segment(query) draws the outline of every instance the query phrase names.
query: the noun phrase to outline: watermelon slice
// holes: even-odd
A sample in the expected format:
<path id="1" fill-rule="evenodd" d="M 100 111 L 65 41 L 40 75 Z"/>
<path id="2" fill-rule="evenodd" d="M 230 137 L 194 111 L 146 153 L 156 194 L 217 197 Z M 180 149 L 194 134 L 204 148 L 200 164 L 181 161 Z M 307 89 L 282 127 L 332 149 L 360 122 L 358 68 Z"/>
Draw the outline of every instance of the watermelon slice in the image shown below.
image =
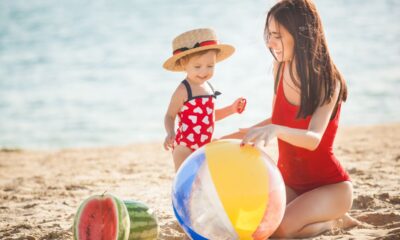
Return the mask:
<path id="1" fill-rule="evenodd" d="M 105 194 L 101 195 L 94 195 L 85 200 L 80 206 L 75 216 L 73 229 L 74 233 L 74 240 L 127 240 L 129 236 L 130 224 L 128 212 L 123 202 L 116 197 L 110 194 Z"/>

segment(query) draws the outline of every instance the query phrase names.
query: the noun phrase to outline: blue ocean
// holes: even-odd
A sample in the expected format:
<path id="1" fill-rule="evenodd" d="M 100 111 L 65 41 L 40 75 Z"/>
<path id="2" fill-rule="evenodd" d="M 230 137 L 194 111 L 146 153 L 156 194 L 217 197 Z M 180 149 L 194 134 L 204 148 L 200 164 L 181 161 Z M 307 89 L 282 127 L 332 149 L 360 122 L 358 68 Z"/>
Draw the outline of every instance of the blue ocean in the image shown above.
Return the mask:
<path id="1" fill-rule="evenodd" d="M 166 72 L 161 65 L 172 53 L 171 41 L 177 34 L 194 28 L 207 27 L 214 28 L 221 41 L 236 46 L 236 53 L 230 59 L 218 64 L 211 83 L 223 93 L 218 100 L 219 108 L 229 104 L 239 96 L 246 97 L 248 102 L 246 111 L 217 123 L 216 137 L 229 133 L 240 127 L 247 127 L 270 116 L 273 92 L 272 67 L 272 58 L 264 43 L 263 30 L 267 11 L 276 0 L 261 0 L 243 1 L 237 0 L 203 1 L 123 0 L 112 1 L 96 0 L 29 0 L 0 0 L 0 148 L 58 149 L 68 147 L 86 147 L 124 145 L 141 142 L 162 142 L 165 136 L 163 118 L 173 91 L 185 76 L 180 73 Z M 347 80 L 349 91 L 348 100 L 342 109 L 341 126 L 377 124 L 400 121 L 400 1 L 394 0 L 315 0 L 323 22 L 331 54 L 336 64 Z"/>

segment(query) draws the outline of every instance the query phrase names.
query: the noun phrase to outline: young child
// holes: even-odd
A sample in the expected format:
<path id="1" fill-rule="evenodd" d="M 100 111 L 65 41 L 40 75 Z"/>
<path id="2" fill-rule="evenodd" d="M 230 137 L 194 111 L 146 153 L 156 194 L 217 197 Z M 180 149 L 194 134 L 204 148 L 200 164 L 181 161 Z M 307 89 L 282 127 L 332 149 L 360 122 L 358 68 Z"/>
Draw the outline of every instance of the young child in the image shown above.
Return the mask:
<path id="1" fill-rule="evenodd" d="M 195 150 L 211 141 L 214 130 L 214 121 L 217 121 L 235 113 L 240 113 L 245 109 L 245 98 L 239 98 L 230 105 L 221 109 L 214 110 L 215 99 L 221 93 L 215 90 L 209 82 L 214 73 L 215 64 L 227 58 L 232 55 L 234 51 L 234 47 L 224 44 L 220 44 L 217 39 L 215 32 L 211 29 L 204 28 L 192 30 L 181 34 L 173 40 L 173 55 L 162 65 L 167 70 L 186 73 L 186 79 L 181 82 L 173 94 L 164 120 L 165 127 L 167 134 L 164 143 L 165 150 L 173 149 L 173 157 L 176 172 L 185 159 Z M 175 134 L 175 121 L 177 115 L 179 118 L 178 128 Z"/>

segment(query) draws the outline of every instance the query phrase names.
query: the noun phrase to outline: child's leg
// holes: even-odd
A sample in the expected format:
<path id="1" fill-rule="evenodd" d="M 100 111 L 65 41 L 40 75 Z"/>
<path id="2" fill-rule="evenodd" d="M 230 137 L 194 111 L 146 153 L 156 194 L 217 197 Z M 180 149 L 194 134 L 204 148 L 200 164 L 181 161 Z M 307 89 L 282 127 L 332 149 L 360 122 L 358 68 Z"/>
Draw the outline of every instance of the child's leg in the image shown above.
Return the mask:
<path id="1" fill-rule="evenodd" d="M 285 214 L 280 226 L 273 235 L 273 237 L 311 237 L 338 226 L 339 218 L 343 223 L 341 227 L 346 228 L 356 225 L 356 221 L 346 214 L 351 207 L 352 203 L 352 193 L 353 191 L 351 182 L 346 181 L 340 183 L 323 186 L 303 194 L 291 201 L 286 207 Z"/>
<path id="2" fill-rule="evenodd" d="M 181 145 L 177 145 L 174 149 L 173 152 L 173 156 L 175 168 L 175 172 L 177 172 L 179 168 L 184 161 L 192 152 L 190 148 Z"/>

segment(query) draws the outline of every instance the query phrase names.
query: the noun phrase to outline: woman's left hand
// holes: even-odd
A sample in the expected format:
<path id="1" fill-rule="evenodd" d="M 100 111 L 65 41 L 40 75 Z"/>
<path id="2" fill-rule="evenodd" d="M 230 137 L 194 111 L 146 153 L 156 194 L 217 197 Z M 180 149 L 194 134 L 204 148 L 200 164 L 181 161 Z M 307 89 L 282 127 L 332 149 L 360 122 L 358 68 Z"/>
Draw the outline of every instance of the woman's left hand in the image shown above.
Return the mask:
<path id="1" fill-rule="evenodd" d="M 277 126 L 273 124 L 269 124 L 269 125 L 262 127 L 251 128 L 247 133 L 243 139 L 241 143 L 241 145 L 247 144 L 250 142 L 254 143 L 251 145 L 257 145 L 264 141 L 264 146 L 267 146 L 271 140 L 277 136 Z"/>

